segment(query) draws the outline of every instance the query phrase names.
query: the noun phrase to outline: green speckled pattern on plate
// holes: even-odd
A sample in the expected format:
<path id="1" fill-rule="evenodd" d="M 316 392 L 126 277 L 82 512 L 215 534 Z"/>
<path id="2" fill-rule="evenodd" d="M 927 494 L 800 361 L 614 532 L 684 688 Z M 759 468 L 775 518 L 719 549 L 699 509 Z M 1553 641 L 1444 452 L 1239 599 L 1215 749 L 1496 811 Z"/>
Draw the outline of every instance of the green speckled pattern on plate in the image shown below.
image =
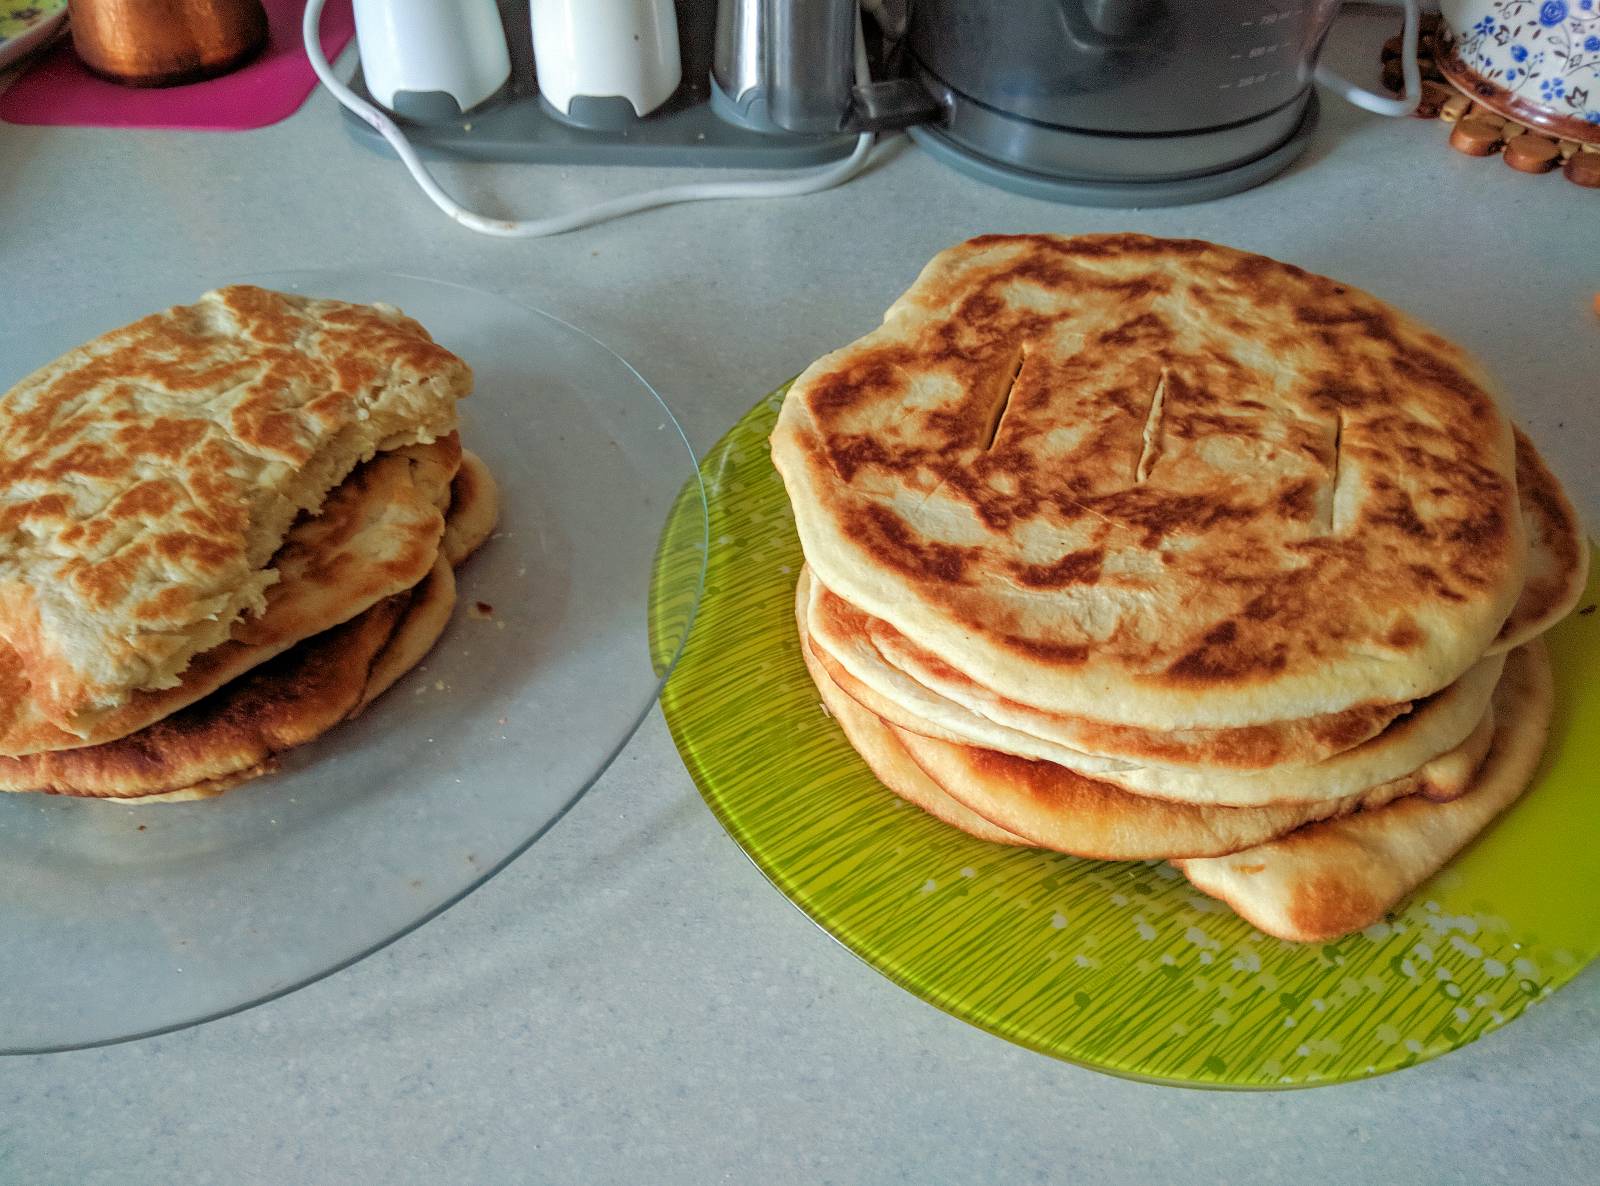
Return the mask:
<path id="1" fill-rule="evenodd" d="M 67 0 L 0 0 L 0 44 L 33 29 L 44 22 L 53 19 L 65 9 Z"/>
<path id="2" fill-rule="evenodd" d="M 1263 1088 L 1346 1081 L 1402 1068 L 1452 1050 L 1501 1025 L 1572 977 L 1600 948 L 1600 685 L 1600 613 L 1573 615 L 1550 635 L 1559 699 L 1549 751 L 1530 795 L 1390 919 L 1335 943 L 1296 946 L 1261 935 L 1163 864 L 1096 862 L 978 842 L 928 817 L 882 788 L 823 711 L 798 654 L 791 597 L 801 555 L 784 489 L 768 458 L 767 441 L 783 390 L 763 400 L 712 450 L 702 467 L 710 513 L 710 560 L 696 626 L 661 699 L 672 734 L 709 807 L 762 872 L 812 919 L 873 967 L 924 1000 L 994 1034 L 1047 1054 L 1119 1075 L 1206 1087 Z M 657 576 L 660 612 L 671 614 L 678 574 L 664 568 Z M 699 489 L 681 500 L 698 531 Z M 1594 582 L 1581 605 L 1597 600 Z"/>

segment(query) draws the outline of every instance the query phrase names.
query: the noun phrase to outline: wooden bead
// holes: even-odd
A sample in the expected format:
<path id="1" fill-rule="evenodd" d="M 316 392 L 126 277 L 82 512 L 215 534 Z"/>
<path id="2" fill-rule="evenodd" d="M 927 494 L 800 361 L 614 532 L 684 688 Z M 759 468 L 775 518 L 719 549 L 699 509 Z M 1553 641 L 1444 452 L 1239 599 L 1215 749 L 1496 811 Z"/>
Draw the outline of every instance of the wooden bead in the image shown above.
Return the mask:
<path id="1" fill-rule="evenodd" d="M 1577 142 L 1568 140 L 1562 140 L 1558 142 L 1558 147 L 1560 158 L 1564 162 L 1580 150 Z"/>
<path id="2" fill-rule="evenodd" d="M 1391 92 L 1399 93 L 1404 90 L 1404 79 L 1402 69 L 1397 61 L 1384 65 L 1381 77 L 1382 85 Z"/>
<path id="3" fill-rule="evenodd" d="M 1474 115 L 1458 121 L 1453 127 L 1449 142 L 1452 148 L 1465 154 L 1479 157 L 1491 155 L 1501 140 L 1501 126 L 1499 121 Z"/>
<path id="4" fill-rule="evenodd" d="M 1415 115 L 1425 118 L 1434 118 L 1439 115 L 1443 105 L 1454 95 L 1459 95 L 1453 89 L 1441 83 L 1424 81 L 1421 88 L 1421 95 Z"/>
<path id="5" fill-rule="evenodd" d="M 1385 63 L 1396 61 L 1400 58 L 1402 50 L 1402 36 L 1396 35 L 1386 40 L 1383 45 L 1381 53 L 1381 60 Z"/>
<path id="6" fill-rule="evenodd" d="M 1600 152 L 1584 152 L 1580 151 L 1568 159 L 1563 167 L 1563 175 L 1570 181 L 1581 186 L 1592 188 L 1600 188 Z"/>
<path id="7" fill-rule="evenodd" d="M 1520 171 L 1534 174 L 1547 172 L 1555 168 L 1559 160 L 1559 149 L 1554 141 L 1529 133 L 1524 133 L 1507 140 L 1502 154 L 1506 164 Z"/>
<path id="8" fill-rule="evenodd" d="M 1471 102 L 1466 95 L 1457 92 L 1440 106 L 1439 117 L 1447 122 L 1455 122 L 1462 118 L 1468 113 L 1472 106 Z"/>

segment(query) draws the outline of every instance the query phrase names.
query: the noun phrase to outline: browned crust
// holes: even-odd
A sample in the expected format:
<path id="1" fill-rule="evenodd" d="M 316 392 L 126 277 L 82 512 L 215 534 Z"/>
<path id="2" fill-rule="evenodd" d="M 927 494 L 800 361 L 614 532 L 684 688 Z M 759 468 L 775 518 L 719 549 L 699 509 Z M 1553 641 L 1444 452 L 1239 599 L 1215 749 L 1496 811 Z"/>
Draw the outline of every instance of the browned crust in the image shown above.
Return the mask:
<path id="1" fill-rule="evenodd" d="M 1568 614 L 1581 597 L 1587 581 L 1589 550 L 1580 518 L 1562 486 L 1521 428 L 1515 430 L 1519 498 L 1530 544 L 1529 574 L 1520 597 L 1496 638 L 1493 650 L 1509 650 L 1533 639 Z"/>
<path id="2" fill-rule="evenodd" d="M 1376 809 L 1310 825 L 1264 845 L 1214 861 L 1173 861 L 1201 891 L 1223 900 L 1256 928 L 1288 941 L 1315 942 L 1334 939 L 1378 922 L 1469 843 L 1528 788 L 1543 752 L 1553 709 L 1553 680 L 1544 646 L 1538 640 L 1512 653 L 1496 695 L 1496 726 L 1487 755 L 1466 792 L 1442 803 L 1417 794 Z"/>
<path id="3" fill-rule="evenodd" d="M 841 728 L 847 740 L 886 789 L 944 823 L 983 841 L 1023 847 L 1030 842 L 992 823 L 949 794 L 922 771 L 903 748 L 888 725 L 850 697 L 829 678 L 807 636 L 804 623 L 805 605 L 797 605 L 800 650 L 823 705 Z"/>
<path id="4" fill-rule="evenodd" d="M 343 719 L 358 702 L 373 661 L 404 614 L 410 594 L 385 599 L 350 622 L 323 633 L 241 677 L 222 691 L 120 740 L 90 747 L 0 760 L 0 790 L 34 790 L 89 797 L 134 798 L 228 778 L 269 761 L 274 755 L 312 740 Z"/>
<path id="5" fill-rule="evenodd" d="M 127 735 L 190 704 L 299 641 L 357 615 L 382 598 L 408 590 L 425 577 L 439 551 L 447 520 L 423 498 L 448 501 L 451 481 L 462 459 L 459 439 L 452 433 L 436 442 L 382 454 L 357 469 L 329 495 L 316 516 L 302 516 L 272 560 L 283 579 L 268 590 L 264 613 L 236 621 L 229 640 L 194 657 L 175 687 L 137 692 L 124 706 L 99 718 L 81 734 L 66 732 L 38 718 L 32 686 L 16 653 L 0 642 L 0 754 L 14 756 L 104 743 Z M 370 533 L 381 528 L 383 552 L 374 553 Z"/>
<path id="6" fill-rule="evenodd" d="M 0 790 L 28 790 L 141 803 L 178 802 L 212 797 L 274 771 L 281 752 L 313 740 L 342 719 L 353 718 L 421 660 L 446 628 L 455 602 L 454 573 L 440 551 L 427 576 L 416 587 L 384 600 L 346 624 L 313 637 L 188 708 L 118 741 L 51 754 L 0 760 Z M 444 453 L 422 448 L 419 463 L 457 466 L 460 449 L 446 446 Z"/>
<path id="7" fill-rule="evenodd" d="M 386 307 L 324 301 L 247 286 L 231 286 L 101 336 L 39 370 L 0 397 L 0 537 L 30 542 L 0 572 L 0 626 L 44 716 L 70 732 L 141 687 L 157 685 L 192 654 L 219 641 L 215 626 L 259 604 L 259 572 L 298 509 L 312 509 L 353 464 L 385 444 L 431 438 L 454 428 L 454 401 L 471 387 L 470 369 L 411 320 Z"/>
<path id="8" fill-rule="evenodd" d="M 447 518 L 442 548 L 445 559 L 451 566 L 458 567 L 491 537 L 498 520 L 499 510 L 498 485 L 491 471 L 478 455 L 469 450 L 463 452 L 460 466 L 450 487 L 450 514 Z"/>
<path id="9" fill-rule="evenodd" d="M 925 648 L 921 648 L 883 620 L 869 616 L 819 583 L 818 609 L 828 617 L 830 630 L 867 641 L 881 656 L 915 680 L 924 672 L 1004 712 L 1004 719 L 1020 718 L 1017 728 L 1084 752 L 1133 762 L 1255 771 L 1285 764 L 1318 762 L 1373 738 L 1410 708 L 1410 704 L 1360 705 L 1338 712 L 1290 721 L 1218 729 L 1155 730 L 1041 710 L 989 690 Z"/>
<path id="10" fill-rule="evenodd" d="M 985 236 L 941 254 L 889 313 L 883 329 L 814 365 L 789 391 L 773 455 L 791 490 L 809 560 L 832 586 L 985 683 L 1013 694 L 1028 680 L 1044 681 L 1051 710 L 1079 704 L 1085 674 L 1114 679 L 1132 700 L 1164 705 L 1173 723 L 1201 726 L 1266 722 L 1288 684 L 1310 705 L 1329 703 L 1322 690 L 1355 686 L 1354 703 L 1397 703 L 1434 690 L 1476 661 L 1514 600 L 1524 566 L 1510 432 L 1479 368 L 1459 349 L 1367 293 L 1278 261 L 1201 242 L 1126 235 L 1061 236 Z M 1011 546 L 1020 535 L 1056 541 L 1054 556 Z M 1158 449 L 1143 439 L 1161 390 Z M 1002 418 L 994 416 L 1002 379 L 1011 381 Z M 1033 612 L 1035 592 L 1051 592 L 1049 613 Z M 1079 614 L 1084 590 L 1107 594 Z"/>

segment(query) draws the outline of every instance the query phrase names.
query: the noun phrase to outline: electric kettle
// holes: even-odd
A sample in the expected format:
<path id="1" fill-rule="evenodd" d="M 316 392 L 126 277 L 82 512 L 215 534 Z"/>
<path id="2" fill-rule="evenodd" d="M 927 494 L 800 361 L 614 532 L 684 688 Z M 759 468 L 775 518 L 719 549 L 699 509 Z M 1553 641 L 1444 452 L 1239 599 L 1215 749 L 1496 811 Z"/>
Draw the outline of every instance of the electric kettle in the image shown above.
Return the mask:
<path id="1" fill-rule="evenodd" d="M 1421 93 L 1414 48 L 1419 20 L 1417 0 L 1406 0 L 1406 97 L 1399 100 L 1362 90 L 1317 64 L 1341 0 L 901 0 L 865 3 L 893 44 L 890 71 L 920 84 L 935 103 L 935 117 L 909 129 L 918 142 L 956 167 L 1010 188 L 1076 201 L 1095 201 L 1097 186 L 1112 202 L 1190 200 L 1243 188 L 1286 166 L 1304 145 L 1316 117 L 1314 79 L 1367 110 L 1390 115 L 1409 114 Z M 738 110 L 761 110 L 790 132 L 859 127 L 860 88 L 852 88 L 846 33 L 856 0 L 722 0 L 714 80 Z"/>

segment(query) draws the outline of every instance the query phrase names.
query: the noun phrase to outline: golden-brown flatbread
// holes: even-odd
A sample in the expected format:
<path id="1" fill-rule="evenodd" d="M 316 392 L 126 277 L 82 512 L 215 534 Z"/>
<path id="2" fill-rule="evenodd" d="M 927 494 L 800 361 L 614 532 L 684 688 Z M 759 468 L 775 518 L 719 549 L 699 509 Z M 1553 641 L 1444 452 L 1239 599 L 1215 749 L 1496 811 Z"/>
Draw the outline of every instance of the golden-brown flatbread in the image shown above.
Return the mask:
<path id="1" fill-rule="evenodd" d="M 303 640 L 347 620 L 384 598 L 410 589 L 427 574 L 438 554 L 446 520 L 438 507 L 449 504 L 451 481 L 462 458 L 459 442 L 453 433 L 435 442 L 383 453 L 361 467 L 329 495 L 318 515 L 301 517 L 272 561 L 280 579 L 267 590 L 265 612 L 236 620 L 228 641 L 194 658 L 176 686 L 137 693 L 119 709 L 100 715 L 79 734 L 66 732 L 44 718 L 16 654 L 0 644 L 0 755 L 13 756 L 107 742 L 137 731 L 206 696 L 229 681 Z"/>
<path id="2" fill-rule="evenodd" d="M 811 596 L 808 625 L 819 646 L 857 672 L 881 695 L 892 698 L 897 690 L 913 698 L 906 708 L 927 718 L 948 719 L 953 732 L 976 715 L 991 723 L 996 739 L 1015 732 L 1062 748 L 1068 761 L 1084 772 L 1113 767 L 1106 763 L 1084 764 L 1090 756 L 1128 765 L 1160 765 L 1203 770 L 1254 770 L 1316 763 L 1373 738 L 1409 708 L 1409 704 L 1362 706 L 1313 718 L 1231 728 L 1175 730 L 1148 729 L 1046 712 L 991 691 L 911 641 L 884 621 L 866 615 L 810 576 Z M 1023 756 L 1051 756 L 1048 750 Z"/>
<path id="3" fill-rule="evenodd" d="M 380 626 L 374 622 L 351 634 L 322 634 L 295 648 L 277 665 L 268 664 L 248 678 L 235 680 L 195 706 L 207 711 L 180 718 L 165 731 L 145 732 L 103 746 L 63 753 L 49 764 L 49 755 L 12 762 L 0 758 L 0 790 L 47 789 L 17 784 L 33 782 L 35 770 L 50 768 L 59 793 L 84 794 L 142 804 L 208 799 L 275 770 L 285 742 L 302 745 L 331 726 L 334 707 L 349 701 L 349 689 L 362 662 L 367 663 L 358 694 L 341 719 L 355 718 L 427 654 L 448 624 L 456 599 L 454 572 L 440 552 L 426 577 L 414 588 L 380 606 L 390 629 L 375 654 L 368 655 Z M 183 740 L 174 754 L 164 754 L 164 767 L 142 766 L 131 756 L 159 748 L 174 731 Z M 253 740 L 236 726 L 240 717 L 250 717 L 268 704 L 260 735 Z M 335 663 L 320 680 L 304 680 L 306 664 L 320 664 L 336 650 Z M 150 789 L 160 781 L 194 777 L 197 771 L 205 774 L 191 782 L 173 782 L 169 789 Z M 460 509 L 471 514 L 475 504 L 465 503 Z M 430 452 L 426 459 L 437 463 L 440 455 Z M 260 761 L 243 765 L 259 753 Z"/>
<path id="4" fill-rule="evenodd" d="M 1590 550 L 1578 515 L 1556 476 L 1551 472 L 1525 433 L 1515 430 L 1519 500 L 1529 541 L 1529 571 L 1520 597 L 1489 651 L 1504 652 L 1535 638 L 1570 613 L 1580 599 L 1587 582 Z"/>
<path id="5" fill-rule="evenodd" d="M 814 655 L 804 634 L 803 619 L 800 640 L 801 651 L 824 707 L 837 722 L 851 745 L 888 790 L 938 819 L 981 840 L 1003 844 L 1025 846 L 1030 842 L 993 824 L 944 791 L 910 758 L 889 727 L 846 695 L 833 683 Z"/>
<path id="6" fill-rule="evenodd" d="M 1493 712 L 1489 712 L 1462 746 L 1403 777 L 1342 799 L 1307 804 L 1231 807 L 1175 803 L 1130 793 L 1110 783 L 1089 778 L 1054 763 L 1027 760 L 994 751 L 933 740 L 902 729 L 892 729 L 905 750 L 936 784 L 982 817 L 1040 847 L 1096 859 L 1132 860 L 1223 855 L 1269 841 L 1313 821 L 1378 807 L 1410 794 L 1427 793 L 1436 798 L 1460 795 L 1487 752 L 1493 732 Z"/>
<path id="7" fill-rule="evenodd" d="M 1211 770 L 1134 764 L 1083 753 L 1026 734 L 939 698 L 889 664 L 858 665 L 874 653 L 854 646 L 849 663 L 834 658 L 823 630 L 811 634 L 819 659 L 842 689 L 892 725 L 931 738 L 1059 764 L 1081 775 L 1114 784 L 1134 794 L 1201 806 L 1257 807 L 1296 804 L 1339 803 L 1411 774 L 1421 766 L 1465 743 L 1486 712 L 1504 656 L 1487 657 L 1449 687 L 1421 701 L 1376 737 L 1316 764 L 1287 766 L 1264 771 Z M 891 696 L 858 675 L 883 676 L 887 671 Z M 803 567 L 799 586 L 811 589 L 814 610 L 816 581 Z M 807 625 L 819 619 L 813 612 Z"/>
<path id="8" fill-rule="evenodd" d="M 238 786 L 274 772 L 280 767 L 277 758 L 272 758 L 255 767 L 235 774 L 167 792 L 110 800 L 122 805 L 131 806 L 159 803 L 169 803 L 199 801 L 215 798 Z"/>
<path id="9" fill-rule="evenodd" d="M 414 591 L 404 614 L 387 642 L 372 664 L 359 700 L 347 715 L 354 718 L 422 660 L 436 643 L 448 624 L 456 602 L 456 587 L 453 569 L 441 553 L 430 573 Z"/>
<path id="10" fill-rule="evenodd" d="M 268 563 L 298 515 L 315 509 L 352 468 L 378 451 L 445 436 L 456 428 L 456 400 L 470 390 L 471 370 L 397 310 L 233 286 L 103 335 L 33 373 L 0 397 L 0 638 L 8 643 L 43 717 L 67 732 L 83 732 L 138 691 L 173 686 L 194 656 L 222 644 L 242 612 L 260 613 L 275 575 Z"/>
<path id="11" fill-rule="evenodd" d="M 358 705 L 374 660 L 402 618 L 411 597 L 407 594 L 387 598 L 347 623 L 308 640 L 242 676 L 217 693 L 120 740 L 94 746 L 0 760 L 0 791 L 41 791 L 78 796 L 133 799 L 209 784 L 220 787 L 270 763 L 275 755 L 314 739 L 341 721 Z"/>
<path id="12" fill-rule="evenodd" d="M 1219 858 L 1176 862 L 1196 889 L 1226 901 L 1254 927 L 1283 939 L 1305 942 L 1333 939 L 1375 923 L 1451 859 L 1526 790 L 1540 761 L 1553 711 L 1553 680 L 1543 643 L 1537 640 L 1512 652 L 1495 697 L 1495 732 L 1492 746 L 1469 791 L 1445 803 L 1415 795 L 1376 810 L 1311 825 L 1265 845 Z"/>
<path id="13" fill-rule="evenodd" d="M 458 567 L 491 536 L 498 520 L 499 510 L 498 486 L 491 472 L 479 456 L 469 450 L 463 453 L 461 465 L 451 485 L 451 502 L 442 549 L 443 555 L 450 565 Z"/>
<path id="14" fill-rule="evenodd" d="M 825 586 L 987 688 L 1045 711 L 1149 729 L 1232 728 L 1410 702 L 1450 685 L 1481 659 L 1520 594 L 1527 564 L 1511 434 L 1483 372 L 1463 351 L 1369 294 L 1274 260 L 1202 242 L 1123 235 L 986 235 L 938 255 L 872 334 L 816 362 L 788 389 L 771 442 L 807 560 Z"/>
<path id="15" fill-rule="evenodd" d="M 1463 794 L 1487 753 L 1493 734 L 1493 713 L 1488 713 L 1465 745 L 1395 782 L 1340 802 L 1289 807 L 1237 808 L 1175 804 L 1138 796 L 1056 765 L 931 739 L 887 724 L 851 697 L 833 679 L 808 637 L 805 592 L 797 590 L 796 615 L 802 654 L 823 701 L 857 751 L 887 788 L 943 821 L 981 839 L 1010 844 L 1029 844 L 1073 855 L 1098 859 L 1151 859 L 1226 854 L 1283 835 L 1310 821 L 1387 803 L 1406 794 L 1425 793 L 1438 800 Z"/>

